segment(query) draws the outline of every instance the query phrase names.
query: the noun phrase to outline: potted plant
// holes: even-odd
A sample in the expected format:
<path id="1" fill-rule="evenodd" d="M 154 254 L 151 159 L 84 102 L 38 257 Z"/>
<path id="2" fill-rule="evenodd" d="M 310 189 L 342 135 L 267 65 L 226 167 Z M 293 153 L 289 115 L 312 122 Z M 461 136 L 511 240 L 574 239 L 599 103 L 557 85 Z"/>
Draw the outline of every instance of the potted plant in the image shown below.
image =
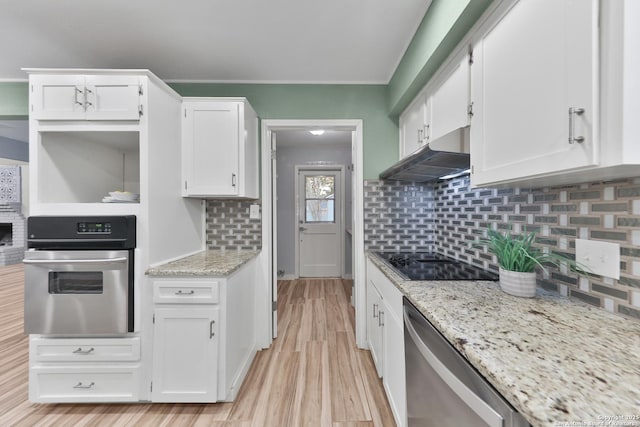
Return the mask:
<path id="1" fill-rule="evenodd" d="M 534 297 L 536 290 L 536 266 L 545 270 L 544 263 L 558 266 L 561 263 L 566 263 L 575 271 L 582 273 L 585 271 L 576 262 L 564 256 L 551 253 L 544 253 L 542 249 L 533 245 L 536 233 L 534 232 L 518 234 L 512 234 L 510 230 L 502 233 L 489 228 L 486 238 L 480 240 L 480 244 L 486 246 L 486 250 L 496 256 L 499 266 L 500 286 L 503 291 L 514 296 L 527 297 Z"/>

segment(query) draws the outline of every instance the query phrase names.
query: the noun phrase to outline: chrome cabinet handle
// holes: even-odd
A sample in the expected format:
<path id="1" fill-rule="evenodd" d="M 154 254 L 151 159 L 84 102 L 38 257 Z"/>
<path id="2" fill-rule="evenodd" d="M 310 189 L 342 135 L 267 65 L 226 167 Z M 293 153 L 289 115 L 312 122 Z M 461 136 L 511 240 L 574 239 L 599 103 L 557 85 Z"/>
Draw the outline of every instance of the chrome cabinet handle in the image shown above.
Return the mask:
<path id="1" fill-rule="evenodd" d="M 379 313 L 379 310 L 378 313 L 376 313 L 377 307 L 378 309 L 378 304 L 375 304 L 374 302 L 373 307 L 373 318 L 377 318 Z"/>
<path id="2" fill-rule="evenodd" d="M 418 135 L 417 140 L 419 144 L 422 143 L 423 137 L 423 129 L 420 129 L 416 132 L 418 132 Z"/>
<path id="3" fill-rule="evenodd" d="M 215 320 L 212 320 L 210 323 L 210 334 L 209 338 L 211 339 L 213 338 L 215 334 L 213 330 L 214 324 L 215 324 Z"/>
<path id="4" fill-rule="evenodd" d="M 79 105 L 84 106 L 84 104 L 78 100 L 78 94 L 83 92 L 81 90 L 74 86 L 74 103 Z"/>
<path id="5" fill-rule="evenodd" d="M 236 175 L 234 172 L 232 175 L 232 186 L 235 187 L 236 185 Z"/>
<path id="6" fill-rule="evenodd" d="M 73 354 L 88 355 L 95 351 L 93 347 L 88 350 L 83 350 L 80 346 L 79 348 L 75 350 L 72 352 Z"/>
<path id="7" fill-rule="evenodd" d="M 424 130 L 423 135 L 424 133 L 424 139 L 427 141 L 429 141 L 430 137 L 430 126 L 431 125 L 427 124 L 425 125 L 424 126 Z"/>
<path id="8" fill-rule="evenodd" d="M 82 382 L 77 382 L 79 383 L 72 387 L 75 389 L 90 389 L 94 387 L 95 383 L 93 382 L 85 386 Z"/>
<path id="9" fill-rule="evenodd" d="M 378 321 L 379 319 L 378 325 L 379 327 L 383 327 L 384 325 L 384 313 L 383 311 L 379 311 Z"/>
<path id="10" fill-rule="evenodd" d="M 177 290 L 179 291 L 175 292 L 175 295 L 192 295 L 196 292 L 193 289 L 188 292 L 184 292 L 181 290 Z"/>
<path id="11" fill-rule="evenodd" d="M 568 140 L 569 144 L 577 143 L 581 143 L 586 139 L 582 136 L 578 136 L 574 137 L 575 129 L 574 116 L 578 115 L 579 116 L 581 115 L 586 111 L 582 108 L 578 108 L 570 107 L 568 111 L 569 113 L 569 133 Z"/>
<path id="12" fill-rule="evenodd" d="M 88 106 L 92 106 L 93 104 L 89 101 L 88 100 L 88 94 L 94 93 L 91 90 L 85 87 L 84 90 L 84 100 L 85 106 L 84 104 L 85 110 L 86 110 Z"/>

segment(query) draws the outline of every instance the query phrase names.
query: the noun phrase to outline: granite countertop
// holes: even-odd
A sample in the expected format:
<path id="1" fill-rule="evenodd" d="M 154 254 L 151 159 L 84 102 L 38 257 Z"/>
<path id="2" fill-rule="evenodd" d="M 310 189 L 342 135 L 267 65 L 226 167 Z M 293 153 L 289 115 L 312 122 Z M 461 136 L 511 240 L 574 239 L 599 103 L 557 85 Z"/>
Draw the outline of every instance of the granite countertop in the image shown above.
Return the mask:
<path id="1" fill-rule="evenodd" d="M 534 426 L 589 425 L 640 426 L 640 322 L 618 316 L 587 304 L 539 289 L 535 298 L 518 298 L 502 292 L 497 282 L 475 281 L 406 281 L 396 273 L 375 254 L 370 253 L 369 258 L 494 387 Z"/>
<path id="2" fill-rule="evenodd" d="M 260 251 L 230 251 L 208 250 L 196 254 L 157 266 L 150 268 L 146 271 L 146 275 L 161 277 L 190 276 L 228 276 L 237 270 L 243 265 L 259 255 Z"/>

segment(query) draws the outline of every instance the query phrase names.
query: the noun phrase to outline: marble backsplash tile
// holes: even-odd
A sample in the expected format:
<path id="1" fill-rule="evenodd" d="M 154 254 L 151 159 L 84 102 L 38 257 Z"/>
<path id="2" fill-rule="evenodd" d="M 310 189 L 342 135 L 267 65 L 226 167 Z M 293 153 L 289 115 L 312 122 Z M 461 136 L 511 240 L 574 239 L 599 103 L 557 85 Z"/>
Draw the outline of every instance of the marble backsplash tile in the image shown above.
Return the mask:
<path id="1" fill-rule="evenodd" d="M 497 270 L 497 265 L 493 256 L 472 245 L 490 228 L 506 230 L 511 226 L 515 233 L 525 230 L 537 232 L 536 245 L 575 259 L 575 240 L 579 238 L 619 243 L 621 259 L 619 280 L 593 275 L 582 277 L 562 269 L 552 269 L 539 273 L 538 285 L 613 312 L 640 319 L 640 178 L 548 188 L 509 188 L 493 189 L 471 188 L 468 176 L 431 184 L 406 183 L 371 180 L 365 181 L 364 233 L 366 250 L 407 251 L 435 251 L 479 266 L 486 269 Z"/>
<path id="2" fill-rule="evenodd" d="M 260 203 L 255 200 L 208 200 L 206 206 L 206 244 L 208 249 L 233 251 L 244 250 L 260 250 L 262 233 L 261 223 L 261 219 L 250 219 L 249 214 L 249 205 Z"/>

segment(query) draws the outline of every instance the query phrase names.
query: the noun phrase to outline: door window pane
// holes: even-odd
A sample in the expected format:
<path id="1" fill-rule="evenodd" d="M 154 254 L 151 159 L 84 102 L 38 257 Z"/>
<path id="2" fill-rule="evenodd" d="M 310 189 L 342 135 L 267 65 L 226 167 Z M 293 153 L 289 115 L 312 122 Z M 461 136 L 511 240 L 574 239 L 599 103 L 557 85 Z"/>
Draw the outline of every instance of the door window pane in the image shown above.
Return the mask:
<path id="1" fill-rule="evenodd" d="M 335 222 L 335 176 L 305 176 L 305 222 Z"/>

